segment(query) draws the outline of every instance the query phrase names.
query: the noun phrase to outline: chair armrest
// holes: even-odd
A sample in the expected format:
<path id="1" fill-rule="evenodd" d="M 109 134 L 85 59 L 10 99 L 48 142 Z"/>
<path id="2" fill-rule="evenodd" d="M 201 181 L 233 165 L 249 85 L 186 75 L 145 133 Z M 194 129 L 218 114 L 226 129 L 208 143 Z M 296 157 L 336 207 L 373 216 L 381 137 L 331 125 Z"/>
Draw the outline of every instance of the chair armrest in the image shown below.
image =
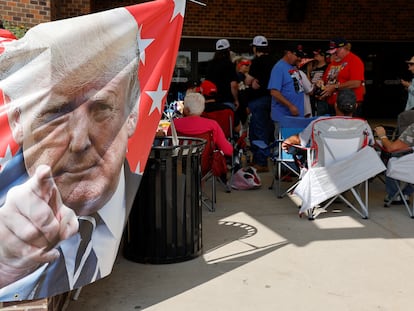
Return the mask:
<path id="1" fill-rule="evenodd" d="M 390 154 L 390 157 L 399 157 L 409 154 L 413 153 L 414 151 L 412 148 L 408 148 L 408 149 L 399 150 L 391 152 L 386 152 Z"/>
<path id="2" fill-rule="evenodd" d="M 300 151 L 306 151 L 312 149 L 309 147 L 305 147 L 301 145 L 285 143 L 289 148 L 288 148 L 287 152 L 291 154 L 295 154 L 299 152 Z"/>
<path id="3" fill-rule="evenodd" d="M 262 140 L 254 140 L 250 143 L 253 145 L 254 145 L 260 149 L 265 149 L 269 148 L 269 145 L 267 144 Z"/>
<path id="4" fill-rule="evenodd" d="M 401 150 L 399 150 L 391 152 L 386 151 L 385 149 L 381 147 L 379 150 L 377 149 L 377 153 L 379 151 L 380 157 L 384 163 L 385 164 L 387 164 L 390 158 L 399 158 L 405 155 L 410 154 L 414 152 L 413 148 L 409 148 Z"/>

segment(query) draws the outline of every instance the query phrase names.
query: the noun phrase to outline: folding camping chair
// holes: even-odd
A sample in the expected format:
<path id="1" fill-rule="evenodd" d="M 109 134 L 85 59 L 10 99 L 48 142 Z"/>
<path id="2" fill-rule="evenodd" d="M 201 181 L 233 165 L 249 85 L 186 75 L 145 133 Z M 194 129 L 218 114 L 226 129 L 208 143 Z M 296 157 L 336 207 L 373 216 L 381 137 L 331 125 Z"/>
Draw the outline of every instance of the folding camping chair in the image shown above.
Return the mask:
<path id="1" fill-rule="evenodd" d="M 212 155 L 215 149 L 216 149 L 213 140 L 213 135 L 212 131 L 210 131 L 198 134 L 193 134 L 189 135 L 185 133 L 176 131 L 178 136 L 185 142 L 186 136 L 189 140 L 192 137 L 204 139 L 206 140 L 206 144 L 202 152 L 201 157 L 201 180 L 202 188 L 205 188 L 206 182 L 211 180 L 211 186 L 210 190 L 211 194 L 210 196 L 206 194 L 204 189 L 202 195 L 202 204 L 207 207 L 208 211 L 215 212 L 216 194 L 216 179 L 211 168 L 211 161 Z"/>
<path id="2" fill-rule="evenodd" d="M 207 112 L 203 112 L 201 116 L 207 118 L 215 120 L 219 124 L 223 131 L 227 139 L 233 146 L 235 150 L 236 143 L 233 130 L 234 128 L 234 112 L 230 109 L 222 109 L 224 110 L 219 110 Z M 230 163 L 227 163 L 231 166 L 230 173 L 230 180 L 229 184 L 231 185 L 234 173 L 239 166 L 239 159 L 235 152 L 230 159 Z M 219 178 L 220 183 L 224 186 L 227 192 L 231 192 L 231 187 L 229 187 Z"/>
<path id="3" fill-rule="evenodd" d="M 234 112 L 230 109 L 222 109 L 224 110 L 219 110 L 207 112 L 204 112 L 200 115 L 203 117 L 215 120 L 220 126 L 224 132 L 225 136 L 229 141 L 233 141 L 234 116 Z"/>
<path id="4" fill-rule="evenodd" d="M 411 173 L 414 167 L 414 160 L 413 147 L 408 149 L 402 150 L 389 153 L 389 158 L 387 166 L 386 176 L 394 179 L 397 190 L 393 197 L 389 199 L 389 201 L 384 203 L 384 207 L 389 207 L 395 198 L 399 195 L 411 218 L 414 218 L 414 199 L 411 209 L 404 195 L 402 189 L 407 184 L 414 184 L 414 174 Z M 397 132 L 396 139 L 409 125 L 414 123 L 414 110 L 408 110 L 399 114 L 397 120 Z"/>
<path id="5" fill-rule="evenodd" d="M 318 117 L 309 118 L 288 116 L 286 116 L 279 122 L 279 131 L 278 138 L 271 146 L 275 149 L 271 158 L 273 163 L 273 178 L 269 189 L 273 189 L 276 180 L 277 186 L 277 194 L 278 198 L 282 198 L 287 194 L 293 191 L 293 190 L 298 184 L 300 173 L 300 161 L 295 155 L 282 149 L 282 143 L 286 138 L 299 133 L 308 126 L 311 122 Z M 283 182 L 287 182 L 292 175 L 296 178 L 288 184 L 287 188 L 282 189 Z"/>
<path id="6" fill-rule="evenodd" d="M 313 125 L 311 147 L 307 149 L 308 153 L 307 160 L 307 170 L 303 175 L 294 191 L 302 200 L 300 215 L 307 213 L 309 219 L 315 219 L 321 212 L 325 211 L 338 197 L 364 219 L 369 218 L 368 205 L 368 180 L 386 169 L 377 152 L 368 143 L 370 128 L 366 121 L 358 118 L 342 117 L 333 117 L 316 120 Z M 359 206 L 345 198 L 345 192 L 351 192 Z M 361 184 L 365 185 L 365 198 L 363 202 L 359 189 Z"/>
<path id="7" fill-rule="evenodd" d="M 410 153 L 400 157 L 391 157 L 388 162 L 386 174 L 387 177 L 393 178 L 397 189 L 397 191 L 394 195 L 389 201 L 384 203 L 384 206 L 389 207 L 393 200 L 399 195 L 402 199 L 403 203 L 407 210 L 410 217 L 414 219 L 414 199 L 411 208 L 404 195 L 402 190 L 404 185 L 409 184 L 414 185 L 414 174 L 412 173 L 414 169 L 414 153 Z"/>
<path id="8" fill-rule="evenodd" d="M 399 114 L 397 118 L 397 135 L 399 136 L 410 124 L 414 123 L 414 110 L 407 110 L 409 111 L 404 111 Z"/>

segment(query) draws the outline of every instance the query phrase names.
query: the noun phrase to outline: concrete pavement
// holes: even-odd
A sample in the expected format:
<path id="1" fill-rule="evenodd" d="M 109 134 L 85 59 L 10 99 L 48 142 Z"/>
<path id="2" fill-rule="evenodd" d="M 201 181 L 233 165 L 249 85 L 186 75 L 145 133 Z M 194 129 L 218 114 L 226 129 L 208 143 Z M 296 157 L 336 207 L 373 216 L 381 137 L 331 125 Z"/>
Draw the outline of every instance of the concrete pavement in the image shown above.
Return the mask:
<path id="1" fill-rule="evenodd" d="M 414 283 L 414 223 L 403 206 L 383 207 L 384 185 L 378 178 L 370 182 L 370 218 L 365 220 L 343 204 L 335 204 L 326 212 L 313 221 L 298 217 L 298 208 L 290 198 L 278 199 L 273 191 L 268 189 L 271 182 L 271 173 L 261 174 L 263 186 L 257 190 L 225 192 L 218 186 L 217 212 L 212 213 L 203 208 L 203 255 L 191 260 L 175 264 L 153 265 L 135 263 L 119 256 L 112 273 L 109 277 L 83 288 L 78 300 L 70 302 L 68 311 L 110 310 L 125 311 L 129 310 L 168 311 L 182 310 L 217 311 L 283 310 L 330 311 L 412 310 Z"/>

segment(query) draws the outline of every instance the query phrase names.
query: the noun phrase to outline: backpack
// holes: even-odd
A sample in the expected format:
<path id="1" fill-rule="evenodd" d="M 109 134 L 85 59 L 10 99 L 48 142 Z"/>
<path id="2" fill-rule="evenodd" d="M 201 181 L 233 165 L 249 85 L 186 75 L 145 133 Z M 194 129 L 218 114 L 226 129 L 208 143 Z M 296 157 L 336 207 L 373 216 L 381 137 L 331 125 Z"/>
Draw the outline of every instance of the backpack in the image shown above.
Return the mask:
<path id="1" fill-rule="evenodd" d="M 261 182 L 260 178 L 256 172 L 256 169 L 253 167 L 247 166 L 249 167 L 241 168 L 234 174 L 232 182 L 232 188 L 238 190 L 243 190 L 256 189 L 261 187 Z"/>

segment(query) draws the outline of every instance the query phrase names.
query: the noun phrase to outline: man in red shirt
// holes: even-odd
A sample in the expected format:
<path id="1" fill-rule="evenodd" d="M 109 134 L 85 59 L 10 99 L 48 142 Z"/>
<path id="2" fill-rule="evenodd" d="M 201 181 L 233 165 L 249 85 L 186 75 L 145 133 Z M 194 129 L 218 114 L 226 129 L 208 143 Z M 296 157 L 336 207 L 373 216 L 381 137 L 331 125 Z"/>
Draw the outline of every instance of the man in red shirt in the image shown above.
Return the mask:
<path id="1" fill-rule="evenodd" d="M 354 90 L 357 102 L 357 110 L 363 101 L 365 91 L 364 82 L 364 65 L 362 61 L 358 56 L 351 52 L 351 44 L 342 38 L 337 38 L 330 41 L 329 50 L 327 51 L 331 56 L 331 61 L 323 77 L 324 87 L 322 94 L 321 92 L 322 97 L 326 97 L 327 104 L 335 106 L 338 90 L 350 88 Z"/>

